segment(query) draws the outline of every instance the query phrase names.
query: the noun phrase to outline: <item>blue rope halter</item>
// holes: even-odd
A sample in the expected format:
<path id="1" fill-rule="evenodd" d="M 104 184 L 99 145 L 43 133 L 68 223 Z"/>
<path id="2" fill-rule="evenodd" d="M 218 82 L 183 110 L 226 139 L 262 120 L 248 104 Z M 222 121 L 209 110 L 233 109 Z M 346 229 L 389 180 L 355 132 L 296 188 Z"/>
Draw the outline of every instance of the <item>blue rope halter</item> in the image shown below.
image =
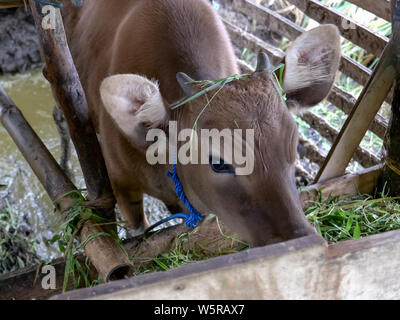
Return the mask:
<path id="1" fill-rule="evenodd" d="M 193 228 L 196 227 L 197 222 L 199 222 L 203 220 L 202 214 L 195 209 L 191 204 L 187 198 L 183 190 L 183 187 L 181 183 L 177 174 L 175 162 L 173 165 L 173 169 L 172 173 L 168 171 L 167 176 L 173 180 L 175 187 L 175 191 L 177 195 L 189 211 L 190 215 L 183 213 L 177 213 L 163 219 L 149 227 L 145 232 L 146 233 L 158 226 L 167 222 L 173 219 L 180 218 L 186 219 L 186 225 Z"/>

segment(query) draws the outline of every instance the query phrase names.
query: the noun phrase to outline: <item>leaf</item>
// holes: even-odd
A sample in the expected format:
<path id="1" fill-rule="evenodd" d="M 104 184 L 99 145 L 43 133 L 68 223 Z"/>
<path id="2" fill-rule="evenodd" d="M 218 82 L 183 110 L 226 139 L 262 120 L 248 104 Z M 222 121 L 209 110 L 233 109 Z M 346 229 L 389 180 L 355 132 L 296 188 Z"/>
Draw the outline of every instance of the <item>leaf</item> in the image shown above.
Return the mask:
<path id="1" fill-rule="evenodd" d="M 356 238 L 360 238 L 361 234 L 360 226 L 359 225 L 358 221 L 356 221 L 356 226 L 353 232 L 353 238 L 358 239 Z"/>
<path id="2" fill-rule="evenodd" d="M 350 231 L 351 227 L 352 227 L 354 215 L 352 214 L 351 214 L 348 219 L 346 225 L 346 231 Z"/>
<path id="3" fill-rule="evenodd" d="M 55 242 L 60 240 L 60 238 L 61 238 L 59 234 L 54 235 L 50 240 L 47 240 L 51 243 L 55 243 Z"/>
<path id="4" fill-rule="evenodd" d="M 157 258 L 152 259 L 154 260 L 154 262 L 164 270 L 169 270 L 169 267 L 162 262 L 162 261 Z"/>
<path id="5" fill-rule="evenodd" d="M 59 241 L 58 244 L 60 252 L 65 253 L 66 248 L 65 247 L 62 243 L 63 242 Z"/>

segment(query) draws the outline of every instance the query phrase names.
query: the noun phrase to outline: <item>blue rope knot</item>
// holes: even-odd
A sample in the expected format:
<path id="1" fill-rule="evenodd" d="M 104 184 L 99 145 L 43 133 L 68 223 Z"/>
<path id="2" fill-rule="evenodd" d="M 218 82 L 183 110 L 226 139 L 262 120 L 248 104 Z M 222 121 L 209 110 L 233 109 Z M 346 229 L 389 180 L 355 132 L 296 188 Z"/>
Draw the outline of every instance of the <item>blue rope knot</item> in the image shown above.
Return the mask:
<path id="1" fill-rule="evenodd" d="M 176 168 L 176 164 L 174 164 L 173 167 L 173 172 L 167 172 L 167 176 L 171 178 L 173 180 L 175 187 L 175 191 L 180 200 L 181 200 L 188 210 L 190 214 L 190 215 L 185 214 L 183 213 L 186 217 L 186 225 L 189 227 L 195 227 L 197 223 L 198 222 L 202 221 L 202 214 L 195 209 L 191 204 L 187 198 L 183 190 L 183 187 L 181 183 L 177 174 Z"/>
<path id="2" fill-rule="evenodd" d="M 183 190 L 183 187 L 178 177 L 176 168 L 176 164 L 174 162 L 172 173 L 168 171 L 166 175 L 174 181 L 175 191 L 180 200 L 181 200 L 188 210 L 190 214 L 182 213 L 177 213 L 163 219 L 149 227 L 145 232 L 146 233 L 158 226 L 171 220 L 177 218 L 182 218 L 186 220 L 186 225 L 193 228 L 196 227 L 197 223 L 203 220 L 202 214 L 195 209 L 191 204 L 187 198 Z"/>

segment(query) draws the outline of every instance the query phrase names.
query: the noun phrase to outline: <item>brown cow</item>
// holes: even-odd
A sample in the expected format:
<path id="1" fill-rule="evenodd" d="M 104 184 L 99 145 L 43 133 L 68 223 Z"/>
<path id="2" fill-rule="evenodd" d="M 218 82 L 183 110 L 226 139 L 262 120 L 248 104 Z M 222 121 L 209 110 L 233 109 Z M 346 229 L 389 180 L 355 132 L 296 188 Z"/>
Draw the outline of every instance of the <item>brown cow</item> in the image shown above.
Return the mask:
<path id="1" fill-rule="evenodd" d="M 236 129 L 254 129 L 254 172 L 249 175 L 235 175 L 235 164 L 178 164 L 177 169 L 187 197 L 196 209 L 204 213 L 212 212 L 220 216 L 225 224 L 256 246 L 302 236 L 315 232 L 304 216 L 294 181 L 294 174 L 298 137 L 296 124 L 271 78 L 266 59 L 262 57 L 256 72 L 249 76 L 226 84 L 218 93 L 207 108 L 203 110 L 213 93 L 204 94 L 180 107 L 172 110 L 170 106 L 187 95 L 200 90 L 183 74 L 179 74 L 180 85 L 175 77 L 180 71 L 195 79 L 217 79 L 240 73 L 228 34 L 214 10 L 206 0 L 85 0 L 82 8 L 68 8 L 63 12 L 69 43 L 88 101 L 90 114 L 98 132 L 112 185 L 122 215 L 131 229 L 144 229 L 148 224 L 143 209 L 142 200 L 143 192 L 164 200 L 168 207 L 182 210 L 171 180 L 165 175 L 172 165 L 150 165 L 146 160 L 146 150 L 150 143 L 145 140 L 148 130 L 159 127 L 167 133 L 169 121 L 177 120 L 178 130 L 192 127 L 198 117 L 197 128 Z M 303 34 L 288 51 L 283 85 L 289 106 L 309 106 L 320 102 L 330 91 L 339 62 L 340 50 L 340 36 L 335 26 L 325 25 Z"/>

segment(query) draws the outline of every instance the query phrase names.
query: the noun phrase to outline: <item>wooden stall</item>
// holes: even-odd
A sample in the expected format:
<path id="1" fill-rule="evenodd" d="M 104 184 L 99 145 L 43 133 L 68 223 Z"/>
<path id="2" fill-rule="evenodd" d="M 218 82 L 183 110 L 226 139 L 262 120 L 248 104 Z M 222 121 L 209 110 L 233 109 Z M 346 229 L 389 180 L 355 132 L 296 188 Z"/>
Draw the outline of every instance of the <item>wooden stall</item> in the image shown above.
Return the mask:
<path id="1" fill-rule="evenodd" d="M 139 276 L 57 296 L 56 299 L 88 299 L 92 298 L 107 299 L 194 299 L 198 298 L 251 299 L 273 299 L 300 298 L 331 299 L 362 298 L 377 299 L 387 298 L 400 299 L 400 284 L 397 280 L 398 259 L 400 244 L 400 230 L 328 246 L 322 238 L 314 236 L 301 238 L 195 263 L 166 272 Z M 304 207 L 319 192 L 323 198 L 333 195 L 371 193 L 378 184 L 382 171 L 387 170 L 390 175 L 397 174 L 395 165 L 360 146 L 360 141 L 368 130 L 384 140 L 390 150 L 390 132 L 400 126 L 395 120 L 390 123 L 377 113 L 384 101 L 398 107 L 398 92 L 393 87 L 399 70 L 398 65 L 400 26 L 400 16 L 393 18 L 393 35 L 390 39 L 375 32 L 337 11 L 316 0 L 287 0 L 306 15 L 321 24 L 331 23 L 337 25 L 342 36 L 380 60 L 374 71 L 343 54 L 339 71 L 365 88 L 358 99 L 337 86 L 333 87 L 327 99 L 334 106 L 349 115 L 341 131 L 336 129 L 320 116 L 311 111 L 304 112 L 299 117 L 334 145 L 326 156 L 309 140 L 305 145 L 307 157 L 321 168 L 314 180 L 314 184 L 301 191 L 300 197 Z M 218 0 L 220 4 L 241 13 L 252 21 L 253 25 L 262 25 L 290 41 L 295 39 L 305 31 L 297 24 L 254 0 Z M 256 53 L 260 51 L 266 52 L 274 64 L 281 62 L 285 54 L 280 48 L 273 46 L 249 31 L 241 28 L 228 19 L 222 18 L 234 44 L 240 48 L 246 48 Z M 378 0 L 374 1 L 350 0 L 349 2 L 388 21 L 392 21 L 392 9 L 400 5 L 397 1 Z M 34 269 L 23 274 L 19 273 L 0 278 L 0 282 L 9 286 L 18 285 L 18 277 L 25 277 L 30 280 L 34 279 L 38 297 L 49 297 L 38 287 Z M 346 169 L 351 159 L 359 163 L 365 170 L 349 174 Z M 253 70 L 246 62 L 238 60 L 245 72 Z M 0 5 L 14 5 L 17 1 L 0 1 Z M 298 164 L 298 172 L 309 175 L 306 169 Z M 391 156 L 395 160 L 396 154 L 400 157 L 400 150 L 394 150 Z M 42 34 L 42 41 L 49 41 L 49 35 Z M 21 285 L 21 293 L 29 289 Z M 243 294 L 243 286 L 251 288 Z"/>

